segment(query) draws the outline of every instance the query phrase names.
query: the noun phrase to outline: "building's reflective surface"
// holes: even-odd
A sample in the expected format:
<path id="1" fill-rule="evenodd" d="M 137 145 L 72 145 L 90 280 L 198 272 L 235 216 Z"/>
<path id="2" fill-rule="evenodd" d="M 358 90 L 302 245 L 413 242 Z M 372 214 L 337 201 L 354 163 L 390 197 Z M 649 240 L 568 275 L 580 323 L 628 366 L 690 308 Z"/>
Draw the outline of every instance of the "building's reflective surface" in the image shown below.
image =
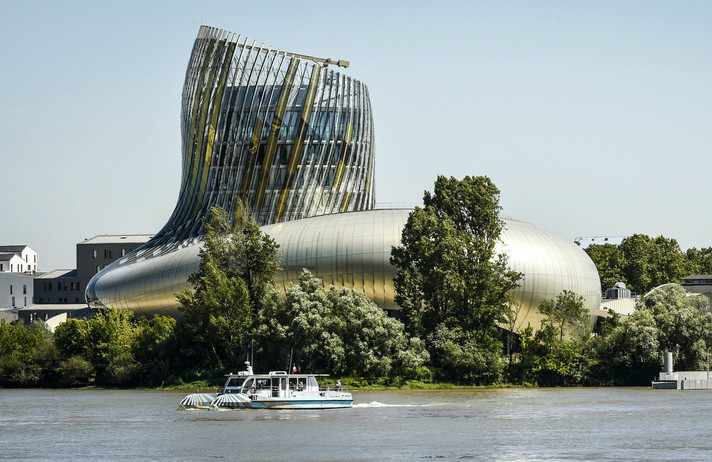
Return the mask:
<path id="1" fill-rule="evenodd" d="M 87 299 L 92 307 L 112 306 L 144 313 L 177 314 L 176 292 L 190 287 L 187 277 L 198 269 L 202 219 L 214 205 L 232 212 L 240 199 L 246 202 L 264 228 L 281 246 L 284 270 L 278 277 L 282 286 L 296 280 L 303 267 L 309 269 L 329 284 L 362 290 L 382 308 L 395 309 L 393 283 L 394 268 L 389 263 L 391 247 L 398 244 L 409 210 L 371 210 L 375 204 L 373 177 L 373 127 L 367 89 L 362 83 L 340 74 L 313 59 L 254 45 L 228 32 L 203 26 L 196 40 L 186 74 L 181 118 L 183 176 L 177 205 L 165 226 L 148 243 L 102 270 L 87 286 Z M 554 298 L 564 288 L 584 296 L 588 309 L 597 310 L 600 297 L 598 276 L 591 260 L 577 246 L 529 224 L 508 219 L 501 249 L 509 254 L 512 268 L 525 274 L 523 283 L 513 294 L 522 308 L 521 315 L 537 327 L 536 307 L 541 300 Z"/>
<path id="2" fill-rule="evenodd" d="M 363 291 L 382 308 L 395 310 L 393 279 L 396 270 L 389 263 L 391 248 L 398 244 L 410 209 L 376 210 L 327 215 L 265 226 L 261 228 L 280 245 L 284 270 L 278 274 L 277 281 L 284 288 L 297 279 L 302 269 L 306 268 L 324 280 L 325 285 L 336 285 Z M 525 274 L 520 286 L 511 293 L 520 308 L 520 319 L 525 327 L 527 322 L 538 328 L 540 318 L 536 309 L 542 300 L 552 299 L 563 290 L 574 291 L 584 297 L 586 308 L 595 313 L 600 303 L 600 284 L 596 268 L 584 251 L 574 244 L 532 225 L 514 220 L 507 220 L 498 251 L 508 253 L 512 270 Z M 120 266 L 111 271 L 98 275 L 94 288 L 103 304 L 150 313 L 176 314 L 178 306 L 174 293 L 188 287 L 187 276 L 198 269 L 199 261 L 198 255 L 199 245 L 191 245 L 161 256 Z"/>

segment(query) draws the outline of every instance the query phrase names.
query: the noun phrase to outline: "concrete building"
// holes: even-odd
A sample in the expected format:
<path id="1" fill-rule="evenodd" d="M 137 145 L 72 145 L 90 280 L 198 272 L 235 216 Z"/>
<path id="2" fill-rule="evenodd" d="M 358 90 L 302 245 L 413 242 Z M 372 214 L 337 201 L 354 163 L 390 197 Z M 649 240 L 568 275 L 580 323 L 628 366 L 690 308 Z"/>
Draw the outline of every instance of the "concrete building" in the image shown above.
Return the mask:
<path id="1" fill-rule="evenodd" d="M 611 310 L 616 313 L 625 316 L 631 315 L 635 310 L 636 303 L 638 302 L 639 298 L 629 290 L 623 282 L 617 282 L 614 287 L 606 290 L 601 302 L 601 311 L 600 315 L 605 316 L 608 310 Z"/>
<path id="2" fill-rule="evenodd" d="M 190 286 L 187 277 L 198 269 L 203 219 L 215 205 L 232 213 L 241 199 L 248 205 L 263 228 L 282 247 L 284 271 L 281 276 L 283 286 L 295 280 L 301 268 L 307 268 L 329 284 L 362 290 L 384 309 L 394 309 L 393 268 L 389 262 L 391 246 L 399 244 L 401 232 L 410 210 L 375 210 L 373 122 L 368 91 L 363 83 L 334 71 L 334 65 L 348 66 L 347 62 L 316 58 L 257 45 L 229 32 L 202 25 L 195 42 L 185 78 L 181 115 L 183 175 L 177 205 L 165 226 L 145 245 L 111 264 L 93 277 L 86 290 L 88 304 L 97 308 L 113 306 L 147 314 L 177 314 L 176 293 Z M 584 297 L 586 309 L 596 314 L 600 304 L 600 282 L 594 264 L 581 248 L 533 225 L 506 219 L 500 250 L 509 254 L 512 269 L 524 273 L 524 281 L 513 293 L 523 313 L 522 322 L 539 326 L 538 303 L 551 298 L 568 289 Z"/>
<path id="3" fill-rule="evenodd" d="M 712 275 L 691 275 L 683 278 L 683 282 L 681 285 L 688 293 L 705 295 L 712 303 Z"/>
<path id="4" fill-rule="evenodd" d="M 20 308 L 32 305 L 33 295 L 33 275 L 25 273 L 11 273 L 5 272 L 0 274 L 0 308 Z"/>
<path id="5" fill-rule="evenodd" d="M 150 239 L 151 235 L 141 234 L 137 235 L 99 235 L 76 244 L 76 269 L 60 269 L 37 275 L 34 282 L 34 303 L 40 305 L 68 304 L 86 307 L 85 292 L 87 286 L 92 277 L 104 268 L 116 260 L 125 256 L 145 243 Z"/>

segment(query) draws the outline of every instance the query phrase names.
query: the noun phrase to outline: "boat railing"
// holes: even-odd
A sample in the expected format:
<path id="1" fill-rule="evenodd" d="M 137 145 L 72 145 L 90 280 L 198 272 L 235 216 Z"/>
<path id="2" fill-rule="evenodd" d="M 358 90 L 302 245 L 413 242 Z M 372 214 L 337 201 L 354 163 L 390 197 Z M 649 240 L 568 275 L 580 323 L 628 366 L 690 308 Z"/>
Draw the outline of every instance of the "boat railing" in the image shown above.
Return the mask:
<path id="1" fill-rule="evenodd" d="M 344 386 L 338 386 L 340 387 L 334 386 L 320 386 L 318 391 L 329 391 L 344 392 L 348 392 L 348 387 Z"/>

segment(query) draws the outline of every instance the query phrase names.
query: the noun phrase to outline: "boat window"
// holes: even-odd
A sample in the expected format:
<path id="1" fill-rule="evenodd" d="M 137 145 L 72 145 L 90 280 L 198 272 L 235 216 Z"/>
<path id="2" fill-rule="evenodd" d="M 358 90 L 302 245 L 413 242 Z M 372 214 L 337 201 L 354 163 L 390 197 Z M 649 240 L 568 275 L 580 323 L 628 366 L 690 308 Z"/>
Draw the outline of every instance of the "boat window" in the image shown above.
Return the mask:
<path id="1" fill-rule="evenodd" d="M 269 379 L 258 379 L 257 382 L 257 389 L 269 389 L 270 387 L 269 383 Z"/>
<path id="2" fill-rule="evenodd" d="M 247 393 L 249 390 L 253 385 L 253 380 L 255 379 L 250 379 L 246 381 L 242 389 L 243 393 Z"/>
<path id="3" fill-rule="evenodd" d="M 244 377 L 231 377 L 228 382 L 227 387 L 240 387 L 243 383 L 245 379 Z"/>
<path id="4" fill-rule="evenodd" d="M 318 387 L 318 383 L 315 377 L 313 376 L 309 376 L 308 379 L 308 384 L 309 388 L 313 389 L 317 389 Z"/>
<path id="5" fill-rule="evenodd" d="M 305 387 L 305 379 L 301 378 L 297 379 L 298 378 L 290 378 L 289 381 L 289 388 L 292 390 L 302 391 Z"/>

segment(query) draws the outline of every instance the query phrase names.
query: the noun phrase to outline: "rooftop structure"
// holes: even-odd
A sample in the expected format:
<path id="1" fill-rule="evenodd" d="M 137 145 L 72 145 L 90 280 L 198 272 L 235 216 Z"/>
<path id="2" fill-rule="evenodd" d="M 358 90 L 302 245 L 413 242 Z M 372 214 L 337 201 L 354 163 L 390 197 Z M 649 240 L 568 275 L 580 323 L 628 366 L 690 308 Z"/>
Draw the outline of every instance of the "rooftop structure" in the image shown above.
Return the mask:
<path id="1" fill-rule="evenodd" d="M 4 272 L 8 273 L 12 272 L 17 273 L 34 273 L 37 269 L 37 253 L 27 245 L 2 245 L 0 248 L 0 273 Z"/>

